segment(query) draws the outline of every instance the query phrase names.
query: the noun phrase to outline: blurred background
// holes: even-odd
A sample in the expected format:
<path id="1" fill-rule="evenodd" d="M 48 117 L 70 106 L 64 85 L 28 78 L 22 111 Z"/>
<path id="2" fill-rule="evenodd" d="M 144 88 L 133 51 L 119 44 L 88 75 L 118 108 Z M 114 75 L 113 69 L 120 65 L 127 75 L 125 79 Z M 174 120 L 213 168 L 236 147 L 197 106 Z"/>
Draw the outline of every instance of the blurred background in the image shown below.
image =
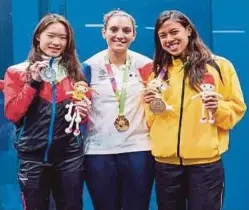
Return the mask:
<path id="1" fill-rule="evenodd" d="M 190 17 L 196 26 L 202 38 L 214 53 L 225 57 L 233 63 L 237 71 L 240 80 L 246 103 L 248 104 L 249 96 L 249 34 L 249 0 L 239 0 L 235 1 L 229 0 L 117 0 L 24 0 L 0 0 L 0 79 L 2 79 L 7 67 L 22 61 L 26 59 L 31 46 L 31 40 L 34 28 L 40 19 L 44 15 L 48 13 L 58 13 L 63 15 L 69 20 L 73 27 L 75 34 L 78 55 L 81 61 L 83 61 L 95 53 L 105 48 L 106 44 L 101 35 L 101 26 L 104 14 L 113 9 L 119 8 L 124 10 L 133 15 L 136 20 L 137 26 L 137 37 L 131 48 L 131 49 L 153 58 L 154 44 L 153 29 L 157 16 L 164 10 L 173 9 L 182 11 Z M 223 157 L 226 173 L 224 210 L 249 210 L 249 205 L 248 197 L 249 191 L 249 136 L 247 132 L 249 121 L 248 111 L 242 121 L 231 131 L 230 144 L 230 150 Z M 16 152 L 13 147 L 14 135 L 14 126 L 4 118 L 3 99 L 3 94 L 0 92 L 0 210 L 21 210 L 22 206 L 16 174 L 17 166 Z M 92 210 L 91 200 L 85 186 L 83 198 L 85 210 Z M 156 197 L 153 189 L 151 200 L 151 210 L 156 210 Z"/>

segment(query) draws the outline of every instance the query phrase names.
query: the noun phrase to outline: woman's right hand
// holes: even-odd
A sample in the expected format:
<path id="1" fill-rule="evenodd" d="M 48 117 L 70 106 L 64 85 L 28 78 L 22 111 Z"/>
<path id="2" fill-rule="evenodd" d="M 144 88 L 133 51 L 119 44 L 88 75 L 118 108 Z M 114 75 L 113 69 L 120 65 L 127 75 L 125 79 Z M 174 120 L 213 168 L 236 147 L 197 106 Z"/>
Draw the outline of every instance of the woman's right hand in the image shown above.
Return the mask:
<path id="1" fill-rule="evenodd" d="M 49 65 L 49 61 L 47 60 L 43 60 L 45 61 L 37 61 L 29 67 L 29 68 L 31 75 L 32 79 L 36 81 L 41 82 L 42 80 L 40 74 L 41 69 L 45 68 Z"/>
<path id="2" fill-rule="evenodd" d="M 144 101 L 145 103 L 149 103 L 154 99 L 156 98 L 156 91 L 152 89 L 147 89 L 146 91 L 145 89 L 144 96 Z"/>
<path id="3" fill-rule="evenodd" d="M 76 106 L 76 107 L 78 110 L 82 119 L 88 116 L 88 112 L 90 107 L 91 106 L 86 103 L 81 101 L 77 101 L 75 102 Z"/>

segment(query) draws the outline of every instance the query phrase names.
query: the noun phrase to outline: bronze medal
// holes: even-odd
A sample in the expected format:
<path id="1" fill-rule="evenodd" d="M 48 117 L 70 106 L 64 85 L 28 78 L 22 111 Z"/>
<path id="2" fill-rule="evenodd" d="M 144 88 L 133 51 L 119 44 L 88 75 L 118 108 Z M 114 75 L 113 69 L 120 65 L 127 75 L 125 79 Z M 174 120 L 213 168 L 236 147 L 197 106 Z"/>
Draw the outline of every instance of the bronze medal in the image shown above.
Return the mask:
<path id="1" fill-rule="evenodd" d="M 165 111 L 166 110 L 166 106 L 164 101 L 160 98 L 157 98 L 153 99 L 150 103 L 150 110 L 154 113 L 160 113 Z"/>
<path id="2" fill-rule="evenodd" d="M 115 119 L 114 125 L 117 130 L 117 131 L 122 132 L 126 131 L 127 129 L 128 131 L 129 126 L 129 122 L 127 118 L 125 116 L 121 115 L 119 115 L 116 120 Z"/>

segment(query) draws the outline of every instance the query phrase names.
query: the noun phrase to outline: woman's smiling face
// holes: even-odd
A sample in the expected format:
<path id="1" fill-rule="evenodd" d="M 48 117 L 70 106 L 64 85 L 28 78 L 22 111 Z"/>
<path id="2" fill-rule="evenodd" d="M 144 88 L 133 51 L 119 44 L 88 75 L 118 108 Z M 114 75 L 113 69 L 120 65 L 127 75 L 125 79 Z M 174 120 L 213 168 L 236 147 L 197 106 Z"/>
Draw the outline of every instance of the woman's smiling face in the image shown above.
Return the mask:
<path id="1" fill-rule="evenodd" d="M 189 38 L 191 35 L 191 29 L 188 27 L 186 28 L 178 22 L 173 20 L 166 20 L 162 25 L 158 31 L 158 35 L 162 48 L 167 52 L 173 56 L 178 56 L 182 55 L 185 51 L 189 42 Z"/>
<path id="2" fill-rule="evenodd" d="M 102 34 L 103 36 L 106 40 L 108 47 L 108 49 L 114 52 L 121 53 L 126 52 L 128 49 L 131 43 L 135 38 L 135 31 L 131 18 L 127 16 L 123 15 L 117 15 L 110 17 L 110 18 L 107 23 L 107 25 L 105 29 L 103 29 Z"/>

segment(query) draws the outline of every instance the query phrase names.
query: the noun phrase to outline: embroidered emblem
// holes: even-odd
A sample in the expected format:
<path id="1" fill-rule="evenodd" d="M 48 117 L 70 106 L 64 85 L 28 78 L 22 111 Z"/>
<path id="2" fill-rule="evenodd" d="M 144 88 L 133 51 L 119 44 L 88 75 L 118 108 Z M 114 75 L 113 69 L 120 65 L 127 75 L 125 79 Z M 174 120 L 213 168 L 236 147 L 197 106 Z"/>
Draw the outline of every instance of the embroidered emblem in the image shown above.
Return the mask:
<path id="1" fill-rule="evenodd" d="M 105 80 L 107 78 L 107 74 L 105 70 L 101 69 L 99 72 L 98 79 L 101 80 Z"/>

